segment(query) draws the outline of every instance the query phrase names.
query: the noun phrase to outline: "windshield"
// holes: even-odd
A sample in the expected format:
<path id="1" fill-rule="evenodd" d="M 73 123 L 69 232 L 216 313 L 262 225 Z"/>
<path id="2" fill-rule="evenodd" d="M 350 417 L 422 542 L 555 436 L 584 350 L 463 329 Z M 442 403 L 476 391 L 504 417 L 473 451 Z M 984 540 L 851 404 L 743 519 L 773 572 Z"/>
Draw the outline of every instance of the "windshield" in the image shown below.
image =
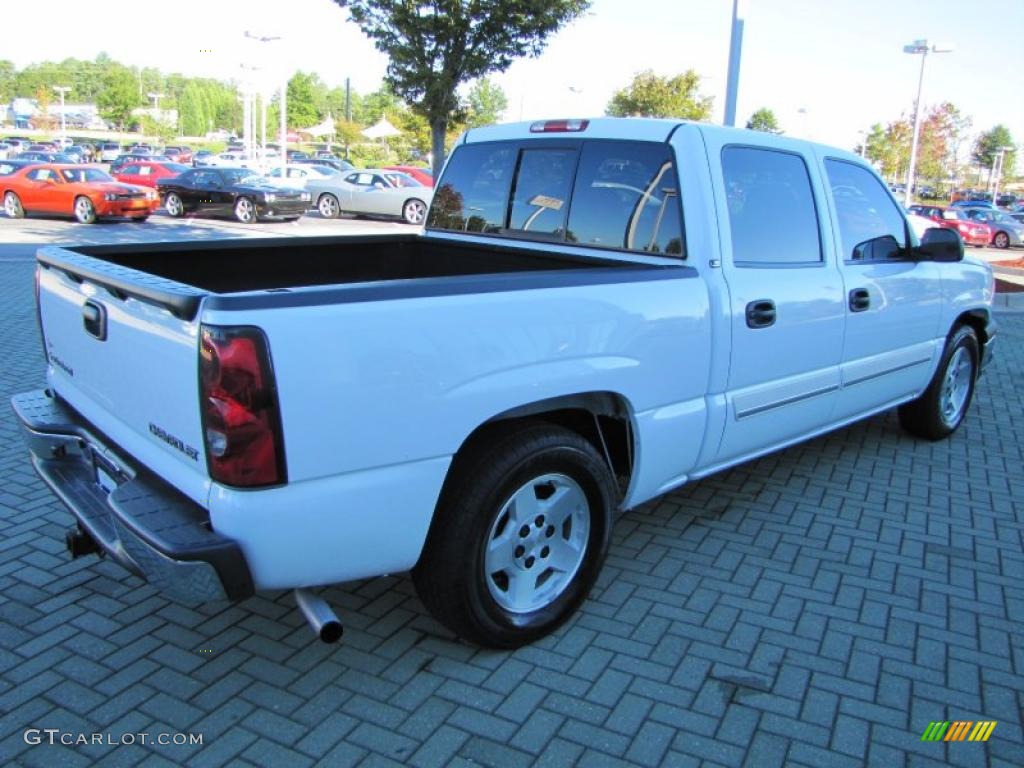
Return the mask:
<path id="1" fill-rule="evenodd" d="M 231 184 L 265 184 L 267 181 L 258 175 L 247 169 L 227 169 L 221 171 L 225 182 Z"/>
<path id="2" fill-rule="evenodd" d="M 110 176 L 101 170 L 90 168 L 77 168 L 73 169 L 64 169 L 60 172 L 66 182 L 74 183 L 109 182 L 115 180 Z"/>
<path id="3" fill-rule="evenodd" d="M 385 178 L 390 182 L 392 186 L 401 188 L 412 187 L 422 187 L 423 185 L 412 177 L 406 174 L 398 172 L 384 173 Z"/>

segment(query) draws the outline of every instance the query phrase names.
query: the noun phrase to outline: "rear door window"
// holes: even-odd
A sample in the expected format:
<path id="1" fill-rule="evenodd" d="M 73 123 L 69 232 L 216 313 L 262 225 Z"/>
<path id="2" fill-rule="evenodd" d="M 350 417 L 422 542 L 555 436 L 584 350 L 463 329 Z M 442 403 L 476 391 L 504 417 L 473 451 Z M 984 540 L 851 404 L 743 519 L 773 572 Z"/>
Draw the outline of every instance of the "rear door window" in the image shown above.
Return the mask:
<path id="1" fill-rule="evenodd" d="M 786 151 L 729 145 L 722 150 L 722 167 L 726 193 L 734 263 L 743 266 L 796 264 L 820 264 L 822 255 L 819 223 L 807 166 L 801 156 Z"/>

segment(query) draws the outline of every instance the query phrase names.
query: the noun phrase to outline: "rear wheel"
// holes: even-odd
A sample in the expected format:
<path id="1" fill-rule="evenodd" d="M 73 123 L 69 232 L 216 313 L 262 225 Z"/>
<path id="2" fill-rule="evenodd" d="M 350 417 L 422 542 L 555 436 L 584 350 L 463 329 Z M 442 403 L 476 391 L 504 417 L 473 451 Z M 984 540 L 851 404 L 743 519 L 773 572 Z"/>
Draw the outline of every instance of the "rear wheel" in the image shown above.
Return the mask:
<path id="1" fill-rule="evenodd" d="M 964 419 L 973 395 L 980 358 L 980 349 L 977 336 L 971 327 L 966 325 L 956 328 L 947 341 L 940 364 L 927 389 L 919 398 L 900 407 L 898 413 L 901 424 L 909 433 L 934 441 L 947 437 L 957 429 Z"/>
<path id="2" fill-rule="evenodd" d="M 409 224 L 418 225 L 423 223 L 426 215 L 426 206 L 421 200 L 415 199 L 409 199 L 403 206 L 402 215 L 405 222 Z"/>
<path id="3" fill-rule="evenodd" d="M 4 209 L 7 215 L 12 218 L 22 218 L 26 215 L 19 197 L 16 193 L 9 191 L 4 196 Z"/>
<path id="4" fill-rule="evenodd" d="M 240 197 L 236 202 L 234 209 L 235 216 L 238 221 L 245 224 L 253 223 L 257 217 L 255 205 L 248 197 Z"/>
<path id="5" fill-rule="evenodd" d="M 96 222 L 97 218 L 94 205 L 90 199 L 83 196 L 81 196 L 75 199 L 74 206 L 74 214 L 75 218 L 79 223 L 88 224 L 92 224 Z"/>
<path id="6" fill-rule="evenodd" d="M 616 487 L 607 466 L 591 444 L 572 431 L 539 422 L 501 435 L 457 457 L 443 493 L 420 561 L 413 571 L 413 581 L 424 604 L 439 621 L 466 639 L 487 646 L 510 648 L 526 644 L 552 631 L 575 611 L 596 579 L 608 547 Z"/>
<path id="7" fill-rule="evenodd" d="M 165 201 L 165 211 L 172 217 L 181 217 L 184 213 L 184 207 L 183 202 L 178 194 L 173 192 L 167 194 Z"/>
<path id="8" fill-rule="evenodd" d="M 1005 249 L 1009 247 L 1009 235 L 1005 232 L 1000 231 L 995 234 L 992 243 L 997 249 Z"/>
<path id="9" fill-rule="evenodd" d="M 333 194 L 322 194 L 318 201 L 318 209 L 321 215 L 325 218 L 337 218 L 340 214 L 340 205 L 338 200 Z"/>

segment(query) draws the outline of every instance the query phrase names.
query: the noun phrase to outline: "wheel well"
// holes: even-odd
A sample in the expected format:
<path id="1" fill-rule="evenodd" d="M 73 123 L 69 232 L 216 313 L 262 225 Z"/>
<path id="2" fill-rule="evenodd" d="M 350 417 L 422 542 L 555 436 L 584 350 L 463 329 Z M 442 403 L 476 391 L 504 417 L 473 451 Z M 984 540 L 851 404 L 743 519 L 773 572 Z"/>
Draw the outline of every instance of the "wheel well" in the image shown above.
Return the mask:
<path id="1" fill-rule="evenodd" d="M 951 333 L 961 326 L 966 325 L 972 327 L 977 335 L 979 340 L 983 345 L 988 343 L 990 339 L 988 332 L 989 316 L 988 311 L 983 309 L 976 309 L 967 311 L 958 316 L 951 329 Z"/>
<path id="2" fill-rule="evenodd" d="M 625 494 L 631 480 L 634 463 L 634 439 L 628 403 L 620 395 L 609 392 L 590 392 L 548 399 L 516 407 L 498 414 L 476 428 L 466 439 L 456 453 L 454 464 L 460 456 L 470 453 L 483 443 L 527 423 L 547 422 L 574 431 L 590 443 L 609 465 L 622 498 Z"/>

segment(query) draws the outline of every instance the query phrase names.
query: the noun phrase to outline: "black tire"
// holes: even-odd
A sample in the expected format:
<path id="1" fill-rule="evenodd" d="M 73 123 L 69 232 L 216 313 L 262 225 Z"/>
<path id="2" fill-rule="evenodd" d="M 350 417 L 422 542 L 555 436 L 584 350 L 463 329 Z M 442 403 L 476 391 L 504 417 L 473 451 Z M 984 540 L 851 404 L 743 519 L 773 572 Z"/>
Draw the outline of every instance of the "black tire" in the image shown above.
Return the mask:
<path id="1" fill-rule="evenodd" d="M 80 196 L 75 199 L 73 209 L 73 215 L 78 222 L 84 224 L 92 224 L 96 223 L 97 219 L 95 208 L 91 200 L 88 197 Z"/>
<path id="2" fill-rule="evenodd" d="M 593 585 L 607 552 L 616 494 L 615 483 L 607 466 L 593 446 L 574 432 L 538 421 L 498 431 L 463 450 L 452 465 L 423 552 L 412 574 L 418 595 L 435 618 L 464 639 L 487 647 L 516 648 L 546 635 L 571 616 Z M 513 581 L 500 570 L 488 575 L 486 548 L 506 540 L 505 552 L 520 562 L 508 568 L 518 585 L 521 578 L 539 603 L 524 610 L 511 610 L 499 603 L 501 577 L 505 580 L 506 600 L 512 600 Z M 553 495 L 563 489 L 568 495 L 560 498 L 578 502 L 561 508 L 573 510 L 559 523 L 557 506 L 543 507 L 549 485 Z M 527 492 L 533 501 L 522 506 L 528 525 L 513 521 L 516 498 Z M 548 567 L 558 556 L 558 552 L 570 552 L 576 564 L 570 568 Z M 551 513 L 552 526 L 529 510 Z M 552 594 L 535 597 L 546 590 Z"/>
<path id="3" fill-rule="evenodd" d="M 318 198 L 317 207 L 322 217 L 327 218 L 337 218 L 341 213 L 340 204 L 336 196 L 329 193 L 324 193 Z"/>
<path id="4" fill-rule="evenodd" d="M 422 225 L 426 219 L 427 207 L 423 201 L 416 198 L 411 198 L 403 203 L 402 214 L 402 218 L 406 223 L 414 225 Z"/>
<path id="5" fill-rule="evenodd" d="M 182 217 L 185 212 L 183 202 L 178 194 L 174 192 L 169 192 L 165 198 L 164 205 L 165 209 L 169 216 L 177 218 Z"/>
<path id="6" fill-rule="evenodd" d="M 256 205 L 252 199 L 241 195 L 236 201 L 233 210 L 236 220 L 244 224 L 251 224 L 256 222 L 258 217 Z"/>
<path id="7" fill-rule="evenodd" d="M 993 237 L 992 243 L 995 248 L 1000 249 L 1005 249 L 1009 247 L 1010 240 L 1007 232 L 999 231 Z"/>
<path id="8" fill-rule="evenodd" d="M 12 218 L 25 218 L 25 211 L 18 195 L 11 191 L 7 191 L 4 196 L 4 209 L 8 216 Z"/>
<path id="9" fill-rule="evenodd" d="M 954 329 L 947 341 L 940 363 L 928 387 L 920 397 L 899 407 L 898 416 L 901 424 L 906 431 L 916 436 L 934 441 L 946 438 L 954 432 L 963 421 L 972 400 L 980 362 L 980 347 L 976 333 L 970 326 L 963 325 Z M 967 388 L 954 398 L 960 385 Z"/>

